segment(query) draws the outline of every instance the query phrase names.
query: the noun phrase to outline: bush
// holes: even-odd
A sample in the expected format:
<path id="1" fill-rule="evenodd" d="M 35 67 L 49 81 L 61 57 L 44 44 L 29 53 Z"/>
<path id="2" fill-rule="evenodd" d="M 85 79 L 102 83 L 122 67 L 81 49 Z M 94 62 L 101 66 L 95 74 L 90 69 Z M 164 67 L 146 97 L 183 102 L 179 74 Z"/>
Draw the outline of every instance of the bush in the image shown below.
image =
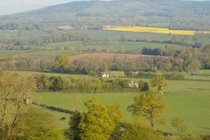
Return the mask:
<path id="1" fill-rule="evenodd" d="M 25 113 L 19 127 L 19 132 L 18 139 L 25 140 L 63 140 L 63 132 L 60 131 L 57 127 L 56 121 L 55 121 L 53 116 L 49 113 L 39 108 L 32 107 L 27 111 L 26 115 Z"/>
<path id="2" fill-rule="evenodd" d="M 38 89 L 43 90 L 48 90 L 49 88 L 50 82 L 49 81 L 49 77 L 43 74 L 44 75 L 32 75 L 31 77 L 35 80 L 36 86 Z"/>
<path id="3" fill-rule="evenodd" d="M 162 75 L 168 80 L 184 80 L 185 79 L 183 74 L 177 73 L 178 72 L 175 72 L 171 73 L 166 73 Z M 148 72 L 140 72 L 135 76 L 138 78 L 146 78 L 150 79 L 158 75 L 156 73 Z"/>
<path id="4" fill-rule="evenodd" d="M 142 126 L 141 124 L 137 123 L 120 123 L 113 134 L 112 138 L 110 139 L 115 140 L 163 140 L 164 138 L 160 135 L 155 132 L 152 128 Z"/>
<path id="5" fill-rule="evenodd" d="M 168 73 L 170 74 L 165 74 L 163 75 L 166 79 L 171 80 L 184 80 L 185 79 L 183 74 L 175 73 Z"/>
<path id="6" fill-rule="evenodd" d="M 149 86 L 147 82 L 142 82 L 144 81 L 139 82 L 139 88 L 132 87 L 134 88 L 129 87 L 129 83 L 133 82 L 131 80 L 119 79 L 106 79 L 98 78 L 88 77 L 77 79 L 65 76 L 62 77 L 58 76 L 49 76 L 42 74 L 44 75 L 33 75 L 32 78 L 34 78 L 37 88 L 42 91 L 43 89 L 44 91 L 57 92 L 62 91 L 74 93 L 76 92 L 83 93 L 91 93 L 110 92 L 132 92 L 145 91 L 149 89 Z"/>
<path id="7" fill-rule="evenodd" d="M 61 91 L 63 88 L 63 81 L 61 77 L 56 77 L 53 76 L 49 77 L 50 84 L 49 89 L 49 91 L 58 92 L 56 91 Z"/>
<path id="8" fill-rule="evenodd" d="M 148 83 L 143 81 L 139 81 L 139 87 L 140 91 L 148 91 L 149 89 L 149 84 Z"/>
<path id="9" fill-rule="evenodd" d="M 157 74 L 150 72 L 140 72 L 134 77 L 141 78 L 146 78 L 150 79 L 156 76 Z"/>

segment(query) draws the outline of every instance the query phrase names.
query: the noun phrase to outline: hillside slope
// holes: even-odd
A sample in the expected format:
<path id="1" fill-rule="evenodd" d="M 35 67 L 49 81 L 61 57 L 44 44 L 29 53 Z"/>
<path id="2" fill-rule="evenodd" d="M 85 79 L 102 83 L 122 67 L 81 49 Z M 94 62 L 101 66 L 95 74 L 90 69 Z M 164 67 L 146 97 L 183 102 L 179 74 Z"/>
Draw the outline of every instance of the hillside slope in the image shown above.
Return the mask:
<path id="1" fill-rule="evenodd" d="M 94 26 L 109 25 L 134 25 L 151 26 L 166 27 L 182 29 L 210 29 L 210 1 L 196 2 L 190 1 L 168 0 L 123 0 L 119 1 L 86 1 L 72 2 L 65 4 L 58 5 L 44 8 L 29 12 L 2 17 L 1 20 L 8 21 L 19 21 L 19 23 L 50 23 L 61 24 L 84 25 Z"/>

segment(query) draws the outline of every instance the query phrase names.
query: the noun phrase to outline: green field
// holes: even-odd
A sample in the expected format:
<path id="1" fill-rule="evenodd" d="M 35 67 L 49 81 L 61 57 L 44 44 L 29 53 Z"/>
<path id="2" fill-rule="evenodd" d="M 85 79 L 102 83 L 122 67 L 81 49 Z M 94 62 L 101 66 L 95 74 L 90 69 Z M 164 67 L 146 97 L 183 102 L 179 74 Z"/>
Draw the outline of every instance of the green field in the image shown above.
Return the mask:
<path id="1" fill-rule="evenodd" d="M 47 56 L 55 56 L 61 53 L 65 53 L 70 55 L 88 51 L 97 52 L 110 52 L 114 53 L 125 52 L 130 53 L 141 54 L 141 50 L 146 47 L 149 48 L 159 48 L 172 47 L 178 49 L 179 49 L 183 46 L 179 45 L 174 45 L 165 43 L 161 43 L 141 42 L 113 42 L 109 44 L 104 44 L 103 42 L 99 42 L 99 44 L 89 43 L 91 44 L 84 44 L 80 41 L 71 41 L 69 42 L 59 42 L 46 44 L 42 46 L 26 46 L 31 49 L 29 50 L 0 50 L 0 57 L 5 57 L 17 55 L 34 56 L 38 56 L 42 55 Z"/>
<path id="2" fill-rule="evenodd" d="M 80 41 L 76 41 L 56 42 L 52 43 L 35 45 L 36 44 L 31 44 L 20 46 L 15 46 L 15 49 L 19 49 L 17 50 L 0 50 L 0 57 L 3 57 L 23 54 L 30 55 L 35 55 L 39 53 L 47 52 L 47 56 L 52 54 L 56 55 L 64 52 L 68 54 L 72 54 L 84 52 L 91 52 L 89 51 L 96 52 L 118 52 L 137 53 L 141 53 L 141 49 L 145 47 L 150 48 L 158 48 L 173 47 L 177 49 L 179 49 L 184 46 L 182 45 L 166 43 L 162 43 L 161 41 L 166 41 L 171 40 L 172 36 L 170 35 L 159 35 L 151 33 L 126 33 L 128 32 L 121 33 L 108 31 L 94 30 L 73 30 L 72 32 L 86 33 L 86 34 L 92 38 L 92 39 L 86 42 Z M 0 36 L 10 36 L 14 37 L 14 38 L 19 36 L 18 32 L 4 31 L 0 31 Z M 24 32 L 20 35 L 22 35 L 30 37 L 34 37 L 38 35 L 43 35 L 46 33 L 40 32 Z M 131 40 L 129 41 L 119 41 L 122 37 L 126 40 Z M 157 41 L 158 42 L 153 42 L 153 41 Z"/>
<path id="3" fill-rule="evenodd" d="M 186 80 L 189 80 L 193 82 L 194 81 L 210 81 L 210 70 L 200 70 L 194 75 L 192 75 L 188 73 L 184 72 L 180 72 L 179 74 L 183 74 Z M 78 78 L 82 76 L 82 77 L 87 76 L 89 75 L 75 74 L 65 74 L 53 73 L 41 72 L 25 71 L 6 71 L 9 72 L 15 72 L 25 76 L 30 76 L 34 74 L 45 74 L 49 75 L 62 76 L 67 76 L 76 77 Z M 125 77 L 124 72 L 122 71 L 110 71 L 111 76 L 114 77 L 121 77 L 119 78 Z M 139 72 L 134 72 L 137 73 Z"/>
<path id="4" fill-rule="evenodd" d="M 166 125 L 162 126 L 159 126 L 159 129 L 167 131 L 174 132 L 170 125 L 170 121 L 173 117 L 180 116 L 184 118 L 188 125 L 188 134 L 209 134 L 210 132 L 209 125 L 210 127 L 210 108 L 209 110 L 210 104 L 209 100 L 210 98 L 210 88 L 209 86 L 210 82 L 198 81 L 180 81 L 172 80 L 167 82 L 168 84 L 164 97 L 167 103 L 168 109 L 163 115 Z M 105 94 L 107 93 L 101 94 L 79 94 L 57 93 L 34 93 L 34 99 L 36 102 L 48 105 L 74 110 L 85 111 L 84 102 L 94 97 L 98 98 L 99 102 L 108 105 L 114 104 L 116 103 L 120 105 L 124 115 L 124 120 L 128 120 L 132 119 L 131 114 L 127 112 L 127 106 L 132 103 L 133 97 L 140 93 L 119 93 Z M 58 118 L 62 117 L 64 114 L 52 112 Z M 60 122 L 62 127 L 63 128 L 67 127 L 67 123 L 63 122 Z"/>
<path id="5" fill-rule="evenodd" d="M 0 57 L 4 57 L 16 55 L 21 54 L 29 53 L 31 51 L 25 50 L 0 50 Z"/>
<path id="6" fill-rule="evenodd" d="M 162 41 L 171 39 L 171 35 L 158 34 L 150 33 L 139 33 L 133 32 L 135 33 L 127 32 L 114 32 L 110 31 L 96 30 L 83 30 L 85 31 L 79 30 L 75 30 L 78 32 L 82 32 L 90 35 L 98 39 L 102 39 L 106 38 L 111 39 L 118 39 L 123 36 L 124 37 L 127 39 L 131 39 L 133 40 L 137 39 L 148 40 L 157 40 Z"/>
<path id="7" fill-rule="evenodd" d="M 100 43 L 100 41 L 96 44 L 93 42 L 88 43 L 90 44 L 83 44 L 82 42 L 78 41 L 71 41 L 69 42 L 62 42 L 52 43 L 46 44 L 44 48 L 51 50 L 49 49 L 65 50 L 70 52 L 87 51 L 93 51 L 91 50 L 98 51 L 117 52 L 126 52 L 137 53 L 141 53 L 141 49 L 146 48 L 144 47 L 151 48 L 158 48 L 173 47 L 177 49 L 179 49 L 184 46 L 171 44 L 164 43 L 160 43 L 142 42 L 124 42 L 112 41 L 109 43 L 101 41 Z"/>
<path id="8" fill-rule="evenodd" d="M 86 34 L 92 38 L 86 42 L 80 41 L 76 41 L 56 42 L 52 43 L 35 45 L 30 44 L 21 46 L 15 46 L 15 48 L 20 50 L 0 50 L 0 57 L 11 56 L 13 55 L 24 54 L 34 55 L 38 53 L 47 52 L 47 55 L 52 54 L 56 55 L 64 52 L 68 54 L 72 54 L 86 52 L 112 52 L 141 53 L 142 48 L 146 47 L 147 48 L 159 48 L 172 47 L 178 49 L 187 45 L 172 44 L 170 43 L 163 43 L 165 42 L 173 40 L 173 36 L 171 35 L 160 34 L 150 33 L 140 33 L 118 32 L 108 31 L 96 30 L 72 30 L 72 32 L 76 32 Z M 41 32 L 31 32 L 23 32 L 21 35 L 32 37 L 39 35 L 44 35 L 47 33 Z M 196 40 L 192 40 L 192 43 L 200 43 L 198 42 L 206 43 L 210 43 L 208 36 L 204 36 Z M 4 31 L 0 31 L 0 36 L 4 35 L 9 36 L 13 35 L 13 37 L 18 36 L 18 32 Z M 126 41 L 119 41 L 122 37 Z"/>
<path id="9" fill-rule="evenodd" d="M 188 134 L 210 134 L 210 101 L 209 103 L 210 95 L 210 70 L 200 70 L 196 75 L 192 75 L 184 73 L 187 80 L 167 80 L 167 86 L 165 89 L 165 93 L 163 96 L 167 104 L 167 111 L 161 116 L 165 119 L 165 124 L 157 128 L 165 131 L 174 132 L 174 129 L 170 125 L 170 120 L 174 117 L 180 116 L 184 118 L 188 125 Z M 127 106 L 131 104 L 134 96 L 142 93 L 107 93 L 93 94 L 85 93 L 81 94 L 77 93 L 73 94 L 67 93 L 46 93 L 43 92 L 39 93 L 34 93 L 33 95 L 34 99 L 37 103 L 73 110 L 85 111 L 84 102 L 94 97 L 98 99 L 100 103 L 108 105 L 116 104 L 120 104 L 124 116 L 124 120 L 131 120 L 132 118 L 131 114 L 127 112 Z M 29 76 L 33 74 L 43 74 L 61 76 L 70 76 L 76 78 L 80 78 L 88 75 L 63 74 L 48 73 L 34 72 L 20 71 L 16 71 L 16 72 L 26 76 Z M 61 128 L 68 128 L 68 120 L 60 121 L 59 119 L 64 116 L 69 119 L 69 115 L 53 111 L 49 111 L 55 116 L 58 121 Z M 118 71 L 111 72 L 113 76 L 120 77 L 124 76 L 125 73 Z M 140 79 L 145 81 L 149 81 L 151 79 Z"/>
<path id="10" fill-rule="evenodd" d="M 181 74 L 184 75 L 185 79 L 189 82 L 201 81 L 200 82 L 210 81 L 210 70 L 199 70 L 199 71 L 194 74 L 196 75 L 192 75 L 188 73 L 184 72 L 180 72 L 177 74 Z M 74 74 L 64 74 L 54 73 L 42 72 L 26 71 L 6 71 L 9 72 L 13 72 L 18 73 L 25 76 L 30 76 L 34 74 L 45 74 L 49 75 L 64 76 L 78 77 L 78 78 L 82 76 L 82 77 L 84 76 L 88 76 L 90 75 Z M 116 77 L 121 77 L 119 78 L 125 77 L 124 72 L 125 71 L 110 71 L 111 76 Z M 177 81 L 181 81 L 183 80 L 179 80 Z M 139 73 L 137 72 L 136 72 L 134 73 Z M 146 79 L 144 80 L 149 80 L 147 79 Z M 45 54 L 44 52 L 43 55 Z M 161 73 L 160 73 L 159 74 L 163 74 Z M 157 74 L 159 73 L 155 73 Z M 200 86 L 199 84 L 198 86 Z"/>
<path id="11" fill-rule="evenodd" d="M 69 76 L 75 78 L 90 77 L 88 75 L 74 74 L 66 74 L 52 73 L 42 72 L 38 72 L 24 71 L 8 71 L 6 72 L 15 73 L 13 72 L 20 74 L 24 76 L 31 76 L 37 74 L 44 74 L 48 76 Z"/>

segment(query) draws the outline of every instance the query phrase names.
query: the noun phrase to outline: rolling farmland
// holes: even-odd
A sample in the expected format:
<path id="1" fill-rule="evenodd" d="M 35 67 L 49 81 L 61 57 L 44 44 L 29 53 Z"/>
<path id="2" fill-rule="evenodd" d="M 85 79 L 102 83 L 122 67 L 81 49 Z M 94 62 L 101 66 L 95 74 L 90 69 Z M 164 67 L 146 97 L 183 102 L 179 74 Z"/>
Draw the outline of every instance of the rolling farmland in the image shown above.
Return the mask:
<path id="1" fill-rule="evenodd" d="M 209 76 L 208 79 L 204 80 L 200 77 L 206 77 L 206 75 L 209 75 L 209 71 L 199 71 L 198 74 L 200 74 L 199 77 L 196 75 L 195 76 L 197 80 L 190 80 L 189 75 L 187 80 L 167 80 L 167 86 L 165 90 L 164 98 L 167 103 L 167 109 L 163 116 L 164 120 L 166 124 L 158 126 L 158 129 L 170 132 L 175 132 L 173 128 L 170 125 L 170 120 L 177 116 L 181 116 L 186 120 L 188 128 L 187 133 L 190 134 L 208 134 L 209 132 L 208 128 L 209 122 L 209 117 L 208 117 L 210 113 L 208 108 L 209 104 L 208 100 L 210 95 L 209 92 L 210 88 L 209 87 Z M 84 106 L 84 102 L 94 97 L 98 99 L 102 103 L 106 105 L 111 105 L 116 103 L 120 105 L 124 115 L 124 119 L 128 121 L 128 120 L 132 120 L 132 116 L 127 110 L 127 106 L 132 103 L 133 97 L 140 93 L 126 93 L 122 94 L 118 93 L 98 93 L 92 94 L 94 93 L 76 94 L 78 93 L 71 94 L 64 92 L 60 92 L 59 94 L 55 94 L 47 92 L 39 92 L 33 94 L 34 100 L 38 103 L 44 104 L 52 106 L 59 107 L 66 109 L 84 111 L 87 109 Z M 68 115 L 59 112 L 49 111 L 56 116 L 62 128 L 66 128 L 68 121 L 60 121 L 59 119 L 64 116 L 68 117 Z M 146 81 L 149 81 L 149 79 L 142 79 Z M 66 74 L 62 76 L 67 76 Z M 72 74 L 68 76 L 73 76 Z M 20 73 L 24 74 L 25 72 Z M 29 72 L 27 75 L 31 73 Z"/>

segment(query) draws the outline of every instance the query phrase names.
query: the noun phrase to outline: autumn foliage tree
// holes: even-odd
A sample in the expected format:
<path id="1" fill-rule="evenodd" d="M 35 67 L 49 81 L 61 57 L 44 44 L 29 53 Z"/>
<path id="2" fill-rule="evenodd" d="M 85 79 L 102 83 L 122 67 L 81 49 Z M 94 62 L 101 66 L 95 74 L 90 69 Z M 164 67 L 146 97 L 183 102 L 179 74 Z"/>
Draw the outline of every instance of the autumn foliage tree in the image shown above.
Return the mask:
<path id="1" fill-rule="evenodd" d="M 129 106 L 128 107 L 128 111 L 132 113 L 135 116 L 139 117 L 143 116 L 144 117 L 150 121 L 151 127 L 154 127 L 155 123 L 155 121 L 157 121 L 160 116 L 161 113 L 165 110 L 166 106 L 165 102 L 164 102 L 162 97 L 159 93 L 158 95 L 158 91 L 153 89 L 154 90 L 151 90 L 146 93 L 138 95 L 135 97 L 134 98 L 134 103 Z"/>
<path id="2" fill-rule="evenodd" d="M 158 75 L 153 78 L 152 79 L 150 82 L 152 87 L 154 88 L 158 88 L 156 89 L 160 92 L 162 92 L 163 88 L 167 85 L 166 82 L 165 78 L 163 76 L 159 75 Z"/>
<path id="3" fill-rule="evenodd" d="M 63 133 L 60 131 L 56 122 L 57 122 L 52 114 L 47 111 L 44 110 L 44 109 L 36 107 L 30 107 L 27 111 L 22 117 L 21 121 L 18 128 L 19 130 L 18 139 L 25 140 L 63 140 Z"/>
<path id="4" fill-rule="evenodd" d="M 65 73 L 69 70 L 67 69 L 70 69 L 71 61 L 69 57 L 65 54 L 61 54 L 57 56 L 54 61 L 53 66 L 53 70 L 56 72 Z"/>
<path id="5" fill-rule="evenodd" d="M 164 137 L 159 134 L 154 130 L 150 127 L 143 126 L 141 123 L 137 122 L 122 122 L 124 123 L 120 123 L 117 128 L 116 131 L 113 136 L 111 140 L 164 140 Z"/>
<path id="6" fill-rule="evenodd" d="M 172 119 L 171 122 L 172 127 L 174 127 L 177 131 L 179 135 L 183 135 L 184 133 L 185 131 L 186 133 L 187 127 L 185 120 L 181 117 L 176 117 Z"/>
<path id="7" fill-rule="evenodd" d="M 84 113 L 76 113 L 71 119 L 70 125 L 70 129 L 68 130 L 67 131 L 67 138 L 70 139 L 91 140 L 108 140 L 111 136 L 115 129 L 121 117 L 121 113 L 118 105 L 111 106 L 107 106 L 99 104 L 95 99 L 92 99 L 85 103 L 86 108 L 87 106 L 88 111 Z M 73 131 L 76 130 L 78 131 Z M 74 132 L 76 133 L 71 133 Z"/>
<path id="8" fill-rule="evenodd" d="M 17 134 L 17 130 L 19 122 L 20 122 L 22 117 L 26 110 L 26 105 L 25 100 L 29 98 L 30 98 L 30 92 L 34 87 L 32 80 L 31 80 L 20 75 L 15 73 L 0 73 L 0 138 L 2 138 L 5 140 L 10 140 L 15 138 Z"/>
<path id="9" fill-rule="evenodd" d="M 190 47 L 186 47 L 180 50 L 179 58 L 183 59 L 184 63 L 183 64 L 183 69 L 186 71 L 192 73 L 190 74 L 195 74 L 201 67 L 201 63 L 199 59 L 199 55 L 200 51 L 199 53 L 198 49 Z"/>

